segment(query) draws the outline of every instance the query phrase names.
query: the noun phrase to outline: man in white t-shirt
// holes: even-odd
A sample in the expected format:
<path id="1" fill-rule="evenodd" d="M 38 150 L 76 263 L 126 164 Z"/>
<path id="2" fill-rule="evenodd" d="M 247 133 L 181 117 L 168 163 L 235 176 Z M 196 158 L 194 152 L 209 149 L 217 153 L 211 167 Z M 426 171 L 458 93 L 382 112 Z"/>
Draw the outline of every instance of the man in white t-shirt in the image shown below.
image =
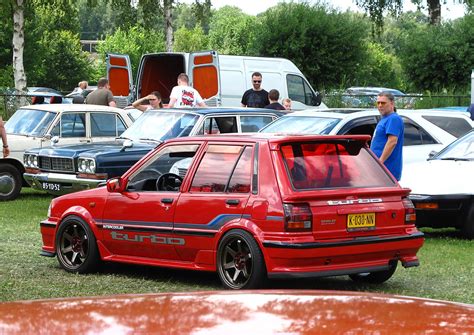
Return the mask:
<path id="1" fill-rule="evenodd" d="M 203 100 L 198 91 L 193 88 L 189 86 L 189 78 L 185 73 L 181 73 L 178 77 L 177 81 L 178 85 L 173 88 L 170 95 L 170 100 L 167 108 L 175 107 L 197 107 L 195 106 L 203 107 L 207 107 Z"/>

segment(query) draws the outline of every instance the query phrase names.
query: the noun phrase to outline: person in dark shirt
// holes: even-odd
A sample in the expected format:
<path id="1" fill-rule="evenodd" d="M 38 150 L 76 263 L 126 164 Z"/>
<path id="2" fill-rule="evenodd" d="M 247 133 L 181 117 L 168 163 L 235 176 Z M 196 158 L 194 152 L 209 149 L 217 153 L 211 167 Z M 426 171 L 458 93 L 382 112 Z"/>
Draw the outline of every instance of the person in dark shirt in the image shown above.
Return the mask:
<path id="1" fill-rule="evenodd" d="M 279 91 L 275 89 L 271 89 L 268 94 L 268 98 L 270 102 L 271 103 L 267 105 L 264 107 L 268 109 L 281 110 L 286 110 L 285 107 L 278 102 L 279 98 Z"/>
<path id="2" fill-rule="evenodd" d="M 242 95 L 241 103 L 243 107 L 250 107 L 263 108 L 270 103 L 268 97 L 268 92 L 261 88 L 262 80 L 262 74 L 258 72 L 254 72 L 252 75 L 252 83 L 253 87 L 250 89 L 244 92 L 243 97 Z"/>

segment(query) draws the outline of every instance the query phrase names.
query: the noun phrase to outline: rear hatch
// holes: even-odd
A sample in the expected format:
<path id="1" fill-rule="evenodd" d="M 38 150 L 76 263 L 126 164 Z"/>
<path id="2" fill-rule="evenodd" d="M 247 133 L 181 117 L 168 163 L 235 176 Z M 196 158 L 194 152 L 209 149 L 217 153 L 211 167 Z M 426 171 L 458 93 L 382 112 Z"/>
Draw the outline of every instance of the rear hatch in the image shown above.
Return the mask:
<path id="1" fill-rule="evenodd" d="M 410 190 L 401 188 L 396 181 L 369 150 L 366 143 L 369 138 L 365 136 L 332 136 L 315 140 L 281 143 L 274 152 L 274 161 L 282 176 L 279 180 L 285 212 L 285 223 L 287 231 L 304 232 L 312 231 L 315 239 L 343 239 L 348 238 L 400 234 L 406 233 L 407 224 L 414 224 L 414 211 L 407 197 Z"/>

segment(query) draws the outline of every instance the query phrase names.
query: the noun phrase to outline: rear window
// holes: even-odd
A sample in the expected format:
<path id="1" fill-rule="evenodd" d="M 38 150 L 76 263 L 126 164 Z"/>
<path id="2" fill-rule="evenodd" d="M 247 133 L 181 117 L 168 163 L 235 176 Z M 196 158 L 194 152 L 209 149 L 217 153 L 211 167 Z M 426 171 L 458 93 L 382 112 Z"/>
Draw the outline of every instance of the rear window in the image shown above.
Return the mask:
<path id="1" fill-rule="evenodd" d="M 458 117 L 436 116 L 424 115 L 423 118 L 434 124 L 452 135 L 458 138 L 468 132 L 472 129 L 471 125 L 469 124 L 467 120 Z"/>
<path id="2" fill-rule="evenodd" d="M 393 186 L 395 183 L 363 145 L 362 142 L 354 141 L 334 142 L 330 142 L 294 143 L 282 146 L 281 150 L 289 178 L 295 190 L 329 189 L 327 188 L 360 188 Z"/>

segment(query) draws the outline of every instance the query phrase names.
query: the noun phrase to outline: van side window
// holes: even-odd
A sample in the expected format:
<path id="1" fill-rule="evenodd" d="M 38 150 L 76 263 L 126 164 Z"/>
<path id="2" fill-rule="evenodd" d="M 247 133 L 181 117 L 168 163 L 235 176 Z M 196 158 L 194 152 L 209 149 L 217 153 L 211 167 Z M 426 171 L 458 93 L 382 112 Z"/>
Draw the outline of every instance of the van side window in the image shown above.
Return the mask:
<path id="1" fill-rule="evenodd" d="M 315 106 L 317 105 L 316 100 L 317 100 L 315 96 L 308 83 L 300 76 L 295 75 L 291 74 L 287 74 L 287 80 L 288 92 L 289 98 L 295 101 L 298 101 L 306 105 Z"/>

